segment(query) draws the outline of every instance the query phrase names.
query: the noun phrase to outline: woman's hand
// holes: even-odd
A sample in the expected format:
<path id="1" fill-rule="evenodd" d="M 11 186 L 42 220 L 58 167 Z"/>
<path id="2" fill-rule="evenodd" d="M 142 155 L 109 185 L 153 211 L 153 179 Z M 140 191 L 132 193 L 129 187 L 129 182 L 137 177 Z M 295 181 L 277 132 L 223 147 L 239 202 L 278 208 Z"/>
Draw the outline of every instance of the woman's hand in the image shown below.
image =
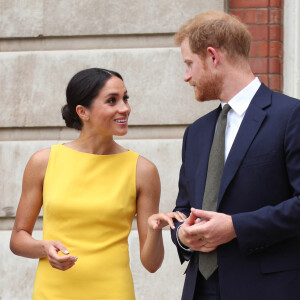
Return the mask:
<path id="1" fill-rule="evenodd" d="M 163 213 L 154 214 L 148 218 L 148 224 L 151 229 L 156 230 L 162 229 L 164 227 L 168 225 L 173 229 L 175 229 L 173 219 L 175 219 L 180 222 L 183 222 L 187 217 L 182 213 L 178 211 L 175 212 Z"/>
<path id="2" fill-rule="evenodd" d="M 61 242 L 57 241 L 44 241 L 45 243 L 45 251 L 50 264 L 52 267 L 60 270 L 64 271 L 69 269 L 74 265 L 78 258 L 69 254 L 69 251 L 65 248 Z M 67 256 L 61 256 L 57 253 L 60 251 Z"/>

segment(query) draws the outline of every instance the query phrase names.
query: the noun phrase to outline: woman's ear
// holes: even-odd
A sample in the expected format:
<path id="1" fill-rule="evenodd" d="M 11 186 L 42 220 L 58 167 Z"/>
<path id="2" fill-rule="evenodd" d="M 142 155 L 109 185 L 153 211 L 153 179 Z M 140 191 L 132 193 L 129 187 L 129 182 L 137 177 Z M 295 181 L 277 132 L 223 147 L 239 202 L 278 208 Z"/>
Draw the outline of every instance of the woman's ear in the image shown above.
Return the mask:
<path id="1" fill-rule="evenodd" d="M 77 105 L 76 108 L 76 112 L 81 120 L 84 121 L 88 121 L 89 119 L 89 112 L 87 108 L 81 105 Z"/>

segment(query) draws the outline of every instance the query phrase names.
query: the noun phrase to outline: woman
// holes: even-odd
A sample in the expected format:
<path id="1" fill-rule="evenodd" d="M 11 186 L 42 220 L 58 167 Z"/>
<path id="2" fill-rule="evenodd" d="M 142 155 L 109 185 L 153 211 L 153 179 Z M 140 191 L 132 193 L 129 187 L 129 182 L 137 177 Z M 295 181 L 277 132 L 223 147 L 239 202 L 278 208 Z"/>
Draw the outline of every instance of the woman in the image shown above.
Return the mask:
<path id="1" fill-rule="evenodd" d="M 128 121 L 130 110 L 127 91 L 122 78 L 117 72 L 94 68 L 81 71 L 74 76 L 69 83 L 66 91 L 67 103 L 62 109 L 62 114 L 67 126 L 81 131 L 79 138 L 69 143 L 57 145 L 37 152 L 30 159 L 25 169 L 22 192 L 11 239 L 11 249 L 15 254 L 27 257 L 40 259 L 35 280 L 33 299 L 43 300 L 84 299 L 134 299 L 133 282 L 129 266 L 128 239 L 133 218 L 137 213 L 137 224 L 139 236 L 141 262 L 149 272 L 154 272 L 161 266 L 164 251 L 161 229 L 168 224 L 174 229 L 173 218 L 181 220 L 186 217 L 181 213 L 158 213 L 160 192 L 160 183 L 157 169 L 150 161 L 134 152 L 124 148 L 114 141 L 113 135 L 122 136 L 127 133 Z M 31 235 L 38 215 L 43 204 L 43 241 L 35 240 Z"/>

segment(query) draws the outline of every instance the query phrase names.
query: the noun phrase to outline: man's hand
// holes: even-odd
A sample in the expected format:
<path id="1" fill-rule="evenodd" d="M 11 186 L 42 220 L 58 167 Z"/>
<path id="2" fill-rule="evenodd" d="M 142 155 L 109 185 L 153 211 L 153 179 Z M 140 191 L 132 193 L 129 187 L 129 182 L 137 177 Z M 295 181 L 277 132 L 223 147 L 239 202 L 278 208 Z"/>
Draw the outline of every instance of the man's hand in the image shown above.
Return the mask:
<path id="1" fill-rule="evenodd" d="M 230 241 L 236 237 L 236 234 L 233 225 L 231 216 L 221 213 L 199 210 L 192 208 L 191 210 L 191 214 L 182 225 L 179 229 L 178 234 L 179 239 L 183 244 L 192 249 L 196 251 L 206 252 L 210 252 L 216 249 L 219 245 L 224 244 Z"/>
<path id="2" fill-rule="evenodd" d="M 178 237 L 181 243 L 187 247 L 196 251 L 201 251 L 198 249 L 202 249 L 205 245 L 206 241 L 205 243 L 202 238 L 202 234 L 200 235 L 195 234 L 195 230 L 200 226 L 204 225 L 206 222 L 206 220 L 202 221 L 200 219 L 196 219 L 196 217 L 192 212 L 190 215 L 180 227 L 178 231 Z M 211 248 L 205 247 L 207 248 L 205 252 L 209 252 L 214 250 L 216 248 Z"/>

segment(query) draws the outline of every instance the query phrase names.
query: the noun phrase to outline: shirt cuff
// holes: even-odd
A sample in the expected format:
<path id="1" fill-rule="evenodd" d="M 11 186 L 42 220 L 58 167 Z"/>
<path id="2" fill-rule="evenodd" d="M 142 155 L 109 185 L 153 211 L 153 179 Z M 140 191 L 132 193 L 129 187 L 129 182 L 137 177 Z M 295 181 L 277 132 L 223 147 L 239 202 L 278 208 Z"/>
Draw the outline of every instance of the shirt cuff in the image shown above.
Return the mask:
<path id="1" fill-rule="evenodd" d="M 180 242 L 178 235 L 178 231 L 179 229 L 182 225 L 183 224 L 179 225 L 176 231 L 176 237 L 178 245 L 184 250 L 190 252 L 194 252 L 194 250 L 188 247 L 187 247 Z"/>

